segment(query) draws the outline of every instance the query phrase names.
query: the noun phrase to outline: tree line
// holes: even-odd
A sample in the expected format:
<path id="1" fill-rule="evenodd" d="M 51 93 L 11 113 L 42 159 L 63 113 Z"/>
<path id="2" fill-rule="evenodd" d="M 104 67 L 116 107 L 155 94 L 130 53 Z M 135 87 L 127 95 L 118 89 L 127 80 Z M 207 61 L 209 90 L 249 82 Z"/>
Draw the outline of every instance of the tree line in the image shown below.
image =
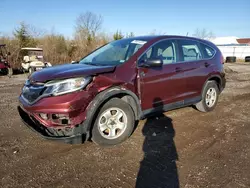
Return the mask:
<path id="1" fill-rule="evenodd" d="M 112 35 L 107 34 L 102 32 L 103 22 L 103 17 L 92 12 L 84 12 L 86 13 L 80 14 L 76 20 L 75 29 L 72 39 L 67 38 L 63 35 L 53 32 L 46 34 L 27 24 L 23 22 L 13 32 L 13 36 L 4 36 L 0 37 L 0 44 L 3 43 L 7 45 L 7 49 L 11 52 L 10 61 L 13 68 L 19 67 L 22 60 L 22 54 L 20 54 L 21 48 L 26 47 L 39 47 L 43 49 L 44 57 L 45 61 L 52 63 L 52 65 L 61 64 L 72 61 L 77 60 L 86 55 L 95 49 L 113 40 L 117 40 L 128 37 L 133 37 L 134 33 L 132 32 L 125 34 L 118 30 Z M 201 33 L 198 29 L 195 35 L 203 35 L 200 38 L 205 37 L 204 35 L 212 35 L 212 33 L 208 33 L 203 29 Z"/>

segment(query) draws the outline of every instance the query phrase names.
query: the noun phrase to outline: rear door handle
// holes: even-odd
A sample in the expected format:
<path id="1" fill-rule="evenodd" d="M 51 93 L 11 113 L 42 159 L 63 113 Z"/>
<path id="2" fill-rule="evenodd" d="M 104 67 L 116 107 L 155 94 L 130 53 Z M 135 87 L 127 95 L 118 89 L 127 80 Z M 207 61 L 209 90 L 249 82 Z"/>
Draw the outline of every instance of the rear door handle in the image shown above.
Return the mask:
<path id="1" fill-rule="evenodd" d="M 183 70 L 179 67 L 178 66 L 175 70 L 177 71 L 175 72 L 181 72 Z"/>
<path id="2" fill-rule="evenodd" d="M 211 65 L 207 62 L 206 61 L 204 65 L 206 66 L 204 67 L 209 67 Z"/>

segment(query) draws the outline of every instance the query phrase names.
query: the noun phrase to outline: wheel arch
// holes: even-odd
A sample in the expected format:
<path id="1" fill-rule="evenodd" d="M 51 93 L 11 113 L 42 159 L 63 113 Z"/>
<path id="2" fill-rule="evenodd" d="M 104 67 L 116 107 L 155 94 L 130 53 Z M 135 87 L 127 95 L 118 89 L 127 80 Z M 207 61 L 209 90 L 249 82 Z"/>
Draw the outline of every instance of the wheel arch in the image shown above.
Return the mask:
<path id="1" fill-rule="evenodd" d="M 128 103 L 131 107 L 133 111 L 135 116 L 135 120 L 139 120 L 141 117 L 141 108 L 139 99 L 136 94 L 129 90 L 119 87 L 114 87 L 107 89 L 97 94 L 95 97 L 88 106 L 86 110 L 87 110 L 86 119 L 84 122 L 84 126 L 86 126 L 84 129 L 86 130 L 88 139 L 92 138 L 91 137 L 91 131 L 93 127 L 95 119 L 99 112 L 101 107 L 112 98 L 119 98 L 124 101 Z"/>
<path id="2" fill-rule="evenodd" d="M 212 75 L 208 77 L 204 84 L 201 92 L 202 94 L 202 92 L 204 89 L 204 88 L 206 85 L 208 81 L 215 81 L 217 84 L 219 91 L 221 92 L 223 88 L 222 87 L 222 78 L 218 75 Z"/>

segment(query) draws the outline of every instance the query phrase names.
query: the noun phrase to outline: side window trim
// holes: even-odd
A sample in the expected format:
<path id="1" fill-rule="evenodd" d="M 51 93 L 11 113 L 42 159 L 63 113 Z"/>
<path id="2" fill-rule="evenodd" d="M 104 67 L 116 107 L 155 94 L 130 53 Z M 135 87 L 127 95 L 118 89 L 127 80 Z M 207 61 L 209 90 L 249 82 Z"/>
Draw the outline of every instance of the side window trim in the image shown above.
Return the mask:
<path id="1" fill-rule="evenodd" d="M 205 55 L 202 47 L 200 42 L 196 41 L 198 42 L 196 42 L 201 54 L 201 59 L 199 60 L 205 60 Z"/>
<path id="2" fill-rule="evenodd" d="M 176 62 L 174 62 L 174 64 L 182 62 L 180 60 L 180 51 L 178 41 L 178 39 L 173 39 L 173 42 L 175 46 L 174 45 L 175 49 L 176 57 Z"/>
<path id="3" fill-rule="evenodd" d="M 166 38 L 168 39 L 163 39 L 159 40 L 152 44 L 138 57 L 137 56 L 137 60 L 136 63 L 138 67 L 138 65 L 140 58 L 146 53 L 155 45 L 160 42 L 169 40 L 173 40 L 173 42 L 175 45 L 177 60 L 175 63 L 175 64 L 178 63 L 195 62 L 197 62 L 203 60 L 209 60 L 213 58 L 217 54 L 217 50 L 210 45 L 202 41 L 201 41 L 194 39 L 190 38 L 192 39 L 180 38 Z M 183 57 L 183 53 L 179 43 L 180 40 L 185 40 L 194 41 L 198 43 L 198 44 L 200 48 L 200 43 L 201 43 L 208 46 L 208 47 L 212 48 L 215 52 L 213 56 L 209 58 L 204 58 L 203 53 L 202 56 L 203 58 L 199 60 L 191 61 L 187 61 L 181 60 L 181 57 Z"/>
<path id="4" fill-rule="evenodd" d="M 175 58 L 175 62 L 172 63 L 175 64 L 179 62 L 179 57 L 178 53 L 179 55 L 178 45 L 176 39 L 172 39 L 174 46 L 174 50 L 176 57 Z"/>
<path id="5" fill-rule="evenodd" d="M 179 61 L 177 62 L 182 63 L 184 62 L 184 56 L 182 48 L 181 50 L 180 39 L 177 39 L 176 41 L 177 43 L 178 53 L 179 51 L 178 56 Z"/>

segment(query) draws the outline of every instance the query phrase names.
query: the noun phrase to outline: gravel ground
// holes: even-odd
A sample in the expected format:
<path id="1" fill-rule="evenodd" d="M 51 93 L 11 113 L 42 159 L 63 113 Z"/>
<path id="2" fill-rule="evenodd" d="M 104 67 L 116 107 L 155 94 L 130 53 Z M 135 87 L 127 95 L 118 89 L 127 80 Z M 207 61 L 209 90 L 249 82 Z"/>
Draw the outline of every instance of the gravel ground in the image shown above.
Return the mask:
<path id="1" fill-rule="evenodd" d="M 109 148 L 102 148 L 90 142 L 80 145 L 70 145 L 44 140 L 22 124 L 17 112 L 17 99 L 26 75 L 18 75 L 11 78 L 0 77 L 0 152 L 0 187 L 89 187 L 122 187 L 126 188 L 133 187 L 165 187 L 181 187 L 185 188 L 208 187 L 242 188 L 250 187 L 250 72 L 250 65 L 226 64 L 227 78 L 227 86 L 220 97 L 218 105 L 214 111 L 209 113 L 201 113 L 190 107 L 168 112 L 161 116 L 141 121 L 133 135 L 123 144 Z"/>

